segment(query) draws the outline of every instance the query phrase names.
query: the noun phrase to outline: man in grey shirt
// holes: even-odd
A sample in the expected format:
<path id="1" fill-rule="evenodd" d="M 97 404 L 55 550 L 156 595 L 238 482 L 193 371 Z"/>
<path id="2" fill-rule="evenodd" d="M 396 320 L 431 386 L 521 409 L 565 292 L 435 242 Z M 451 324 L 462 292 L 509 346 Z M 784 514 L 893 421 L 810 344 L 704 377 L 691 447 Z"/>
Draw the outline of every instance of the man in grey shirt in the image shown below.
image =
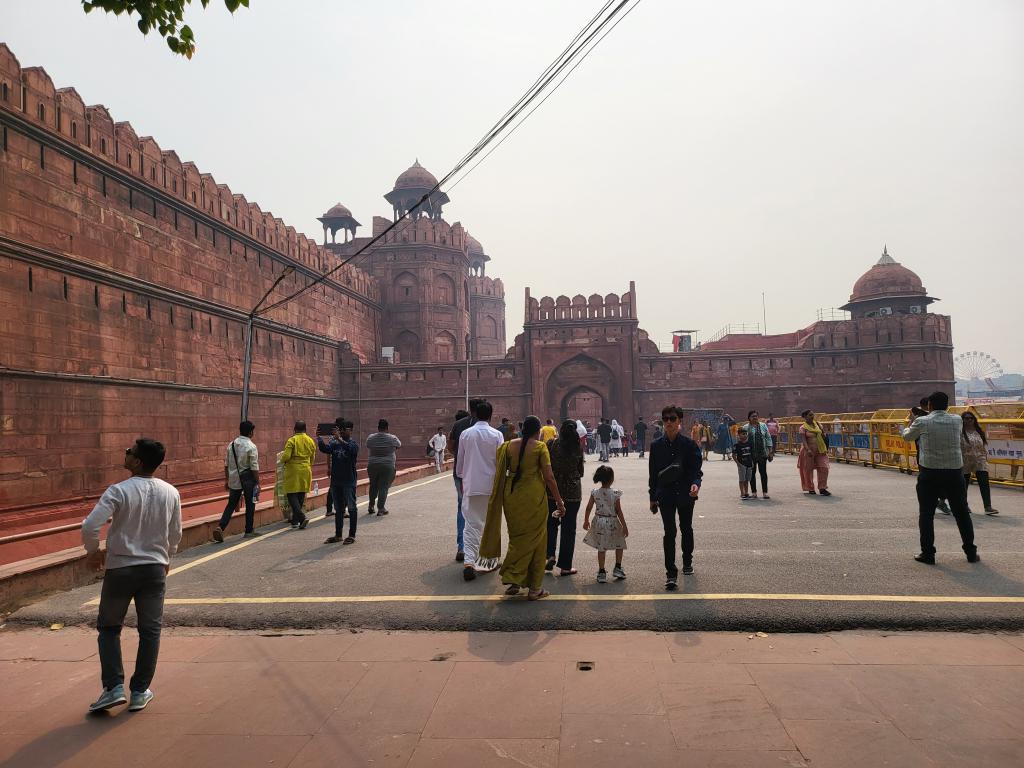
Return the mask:
<path id="1" fill-rule="evenodd" d="M 383 516 L 388 514 L 386 503 L 389 488 L 395 477 L 396 471 L 396 452 L 401 446 L 400 440 L 388 431 L 389 425 L 388 420 L 380 419 L 378 423 L 378 431 L 367 437 L 368 460 L 367 469 L 369 485 L 368 513 Z"/>
<path id="2" fill-rule="evenodd" d="M 966 492 L 962 470 L 963 463 L 960 442 L 963 427 L 961 417 L 947 412 L 949 398 L 945 392 L 935 392 L 928 397 L 929 414 L 916 417 L 901 434 L 905 442 L 918 441 L 918 461 L 919 471 L 916 488 L 919 505 L 919 525 L 921 553 L 914 558 L 919 562 L 934 565 L 936 549 L 934 545 L 934 514 L 938 500 L 944 497 L 948 500 L 962 540 L 962 547 L 969 563 L 980 561 L 974 541 L 973 527 L 967 507 Z"/>
<path id="3" fill-rule="evenodd" d="M 132 477 L 108 488 L 82 524 L 82 540 L 87 553 L 86 563 L 97 570 L 105 568 L 97 621 L 99 654 L 104 692 L 88 709 L 95 712 L 126 703 L 120 639 L 124 618 L 133 599 L 136 606 L 139 640 L 135 670 L 130 682 L 130 711 L 143 710 L 154 697 L 149 685 L 155 673 L 159 648 L 166 579 L 170 559 L 182 536 L 180 495 L 172 485 L 152 476 L 165 458 L 165 448 L 160 442 L 142 438 L 125 451 L 124 466 Z M 100 549 L 100 530 L 110 520 L 106 551 Z"/>

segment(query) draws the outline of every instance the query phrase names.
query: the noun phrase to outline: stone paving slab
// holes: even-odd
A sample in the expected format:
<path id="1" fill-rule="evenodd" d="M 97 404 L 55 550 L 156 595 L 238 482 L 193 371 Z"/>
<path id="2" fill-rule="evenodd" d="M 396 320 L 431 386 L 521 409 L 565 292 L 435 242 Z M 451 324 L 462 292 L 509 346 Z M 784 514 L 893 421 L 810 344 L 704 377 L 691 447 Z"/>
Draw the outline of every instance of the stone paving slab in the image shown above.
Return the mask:
<path id="1" fill-rule="evenodd" d="M 819 635 L 786 634 L 609 632 L 523 632 L 499 633 L 340 631 L 262 633 L 172 628 L 164 633 L 153 704 L 137 715 L 122 708 L 92 717 L 84 711 L 100 690 L 95 632 L 75 627 L 56 630 L 0 628 L 0 765 L 12 768 L 139 765 L 141 749 L 149 766 L 271 766 L 278 768 L 345 766 L 545 768 L 637 765 L 708 768 L 807 768 L 861 766 L 1016 768 L 1024 763 L 1024 634 L 994 634 L 845 632 Z M 127 671 L 136 642 L 134 630 L 124 631 Z"/>

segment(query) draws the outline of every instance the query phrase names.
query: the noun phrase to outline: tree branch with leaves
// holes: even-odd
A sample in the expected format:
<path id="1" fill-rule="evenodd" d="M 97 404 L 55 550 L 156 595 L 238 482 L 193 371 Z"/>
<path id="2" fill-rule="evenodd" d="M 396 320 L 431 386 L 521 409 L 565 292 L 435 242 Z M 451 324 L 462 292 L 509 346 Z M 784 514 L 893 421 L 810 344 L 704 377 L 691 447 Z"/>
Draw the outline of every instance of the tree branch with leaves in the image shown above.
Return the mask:
<path id="1" fill-rule="evenodd" d="M 119 16 L 123 14 L 139 16 L 138 28 L 144 35 L 156 30 L 165 40 L 169 48 L 175 53 L 191 59 L 196 49 L 194 34 L 191 28 L 183 22 L 186 7 L 192 4 L 193 0 L 81 0 L 85 13 L 98 9 Z M 249 7 L 249 0 L 223 0 L 225 6 L 229 12 L 233 13 L 240 7 Z M 197 0 L 204 8 L 208 7 L 210 0 Z"/>

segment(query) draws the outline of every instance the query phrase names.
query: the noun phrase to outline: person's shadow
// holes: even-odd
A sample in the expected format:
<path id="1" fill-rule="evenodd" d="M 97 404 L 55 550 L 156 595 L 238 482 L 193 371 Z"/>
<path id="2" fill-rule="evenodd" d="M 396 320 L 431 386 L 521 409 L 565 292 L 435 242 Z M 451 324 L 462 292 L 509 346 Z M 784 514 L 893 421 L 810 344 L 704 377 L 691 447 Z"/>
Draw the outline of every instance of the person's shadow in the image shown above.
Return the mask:
<path id="1" fill-rule="evenodd" d="M 2 763 L 3 768 L 31 768 L 62 765 L 94 742 L 129 722 L 133 715 L 128 713 L 126 707 L 120 707 L 120 712 L 113 714 L 108 710 L 84 715 L 80 721 L 48 731 L 22 746 Z"/>

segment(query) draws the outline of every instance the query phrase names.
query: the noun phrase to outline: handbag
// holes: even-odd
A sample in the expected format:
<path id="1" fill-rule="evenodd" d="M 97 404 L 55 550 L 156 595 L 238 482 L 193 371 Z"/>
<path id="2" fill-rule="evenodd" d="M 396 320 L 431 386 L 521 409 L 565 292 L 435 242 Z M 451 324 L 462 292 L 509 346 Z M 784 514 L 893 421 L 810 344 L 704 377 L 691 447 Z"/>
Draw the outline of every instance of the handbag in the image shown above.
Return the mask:
<path id="1" fill-rule="evenodd" d="M 231 449 L 240 483 L 245 491 L 249 492 L 258 485 L 258 476 L 251 468 L 239 469 L 237 454 L 235 450 L 235 442 L 231 442 Z"/>

